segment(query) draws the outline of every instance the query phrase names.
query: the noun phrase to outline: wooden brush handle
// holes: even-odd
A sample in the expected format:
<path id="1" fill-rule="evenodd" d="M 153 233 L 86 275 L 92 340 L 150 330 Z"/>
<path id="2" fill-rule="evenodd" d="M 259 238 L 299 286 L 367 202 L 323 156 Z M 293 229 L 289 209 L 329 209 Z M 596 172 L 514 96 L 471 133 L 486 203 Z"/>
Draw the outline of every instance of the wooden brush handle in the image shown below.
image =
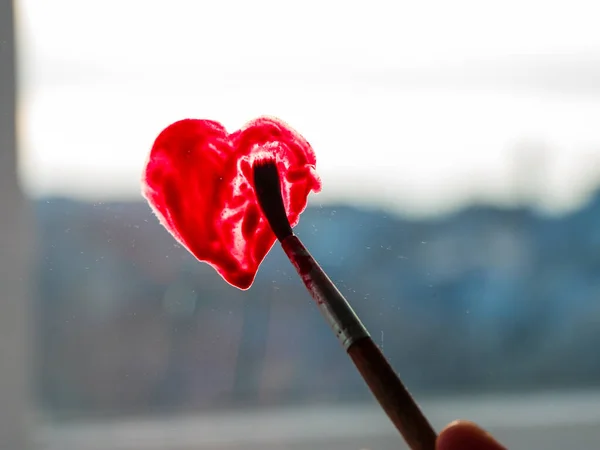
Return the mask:
<path id="1" fill-rule="evenodd" d="M 436 434 L 407 390 L 381 352 L 371 339 L 366 329 L 347 301 L 297 237 L 292 234 L 281 241 L 282 247 L 297 271 L 311 296 L 359 371 L 374 395 L 393 423 L 403 436 L 412 450 L 435 450 Z"/>
<path id="2" fill-rule="evenodd" d="M 425 417 L 416 403 L 380 350 L 369 336 L 355 342 L 348 348 L 347 352 L 351 358 L 372 392 L 393 423 L 400 432 L 412 450 L 434 450 L 437 437 L 436 433 Z"/>

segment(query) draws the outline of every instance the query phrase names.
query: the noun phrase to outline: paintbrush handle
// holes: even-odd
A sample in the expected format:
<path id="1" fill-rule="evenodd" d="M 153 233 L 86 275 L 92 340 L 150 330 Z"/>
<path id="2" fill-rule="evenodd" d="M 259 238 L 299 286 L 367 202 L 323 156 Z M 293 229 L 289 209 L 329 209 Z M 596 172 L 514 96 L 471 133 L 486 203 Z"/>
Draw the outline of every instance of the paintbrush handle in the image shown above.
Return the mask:
<path id="1" fill-rule="evenodd" d="M 345 298 L 325 273 L 301 242 L 294 234 L 281 241 L 284 251 L 296 269 L 308 291 L 313 298 L 317 306 L 343 346 L 346 350 L 355 342 L 370 335 Z"/>
<path id="2" fill-rule="evenodd" d="M 436 433 L 400 379 L 383 354 L 370 337 L 366 337 L 356 342 L 346 350 L 372 392 L 392 422 L 400 432 L 412 450 L 434 450 L 437 437 Z"/>
<path id="3" fill-rule="evenodd" d="M 366 329 L 347 301 L 297 237 L 292 235 L 281 241 L 284 251 L 296 269 L 307 289 L 321 312 L 346 350 L 372 392 L 390 419 L 403 436 L 412 450 L 434 450 L 437 435 L 409 393 L 380 350 L 373 342 Z"/>

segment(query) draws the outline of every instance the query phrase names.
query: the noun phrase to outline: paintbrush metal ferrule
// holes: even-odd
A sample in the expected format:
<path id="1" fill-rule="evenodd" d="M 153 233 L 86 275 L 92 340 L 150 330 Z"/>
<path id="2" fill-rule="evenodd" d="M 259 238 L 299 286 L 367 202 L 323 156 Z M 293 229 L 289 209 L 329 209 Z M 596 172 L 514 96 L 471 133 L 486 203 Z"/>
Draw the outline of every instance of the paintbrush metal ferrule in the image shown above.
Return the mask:
<path id="1" fill-rule="evenodd" d="M 342 345 L 346 350 L 356 342 L 370 335 L 358 317 L 344 297 L 298 238 L 293 234 L 280 241 L 284 251 L 295 268 L 316 304 Z"/>

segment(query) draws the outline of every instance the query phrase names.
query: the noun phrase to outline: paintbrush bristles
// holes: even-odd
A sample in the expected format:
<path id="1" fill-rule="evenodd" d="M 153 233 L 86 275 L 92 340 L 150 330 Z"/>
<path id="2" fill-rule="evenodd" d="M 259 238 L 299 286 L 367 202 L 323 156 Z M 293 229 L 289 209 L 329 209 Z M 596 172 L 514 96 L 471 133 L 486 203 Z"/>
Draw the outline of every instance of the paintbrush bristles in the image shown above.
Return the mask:
<path id="1" fill-rule="evenodd" d="M 274 160 L 270 159 L 256 161 L 253 165 L 254 187 L 258 202 L 272 230 L 277 238 L 280 242 L 293 234 L 292 229 L 288 220 L 281 191 L 281 183 L 276 163 Z"/>

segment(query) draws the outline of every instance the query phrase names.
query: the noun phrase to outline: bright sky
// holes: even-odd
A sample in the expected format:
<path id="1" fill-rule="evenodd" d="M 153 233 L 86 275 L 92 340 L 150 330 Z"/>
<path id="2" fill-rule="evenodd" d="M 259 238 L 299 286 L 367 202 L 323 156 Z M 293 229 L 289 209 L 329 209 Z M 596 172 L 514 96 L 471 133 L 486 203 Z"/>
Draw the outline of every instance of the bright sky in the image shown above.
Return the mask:
<path id="1" fill-rule="evenodd" d="M 462 1 L 346 1 L 304 0 L 299 2 L 226 0 L 17 0 L 21 56 L 21 176 L 32 195 L 61 194 L 97 198 L 139 196 L 139 178 L 145 157 L 155 137 L 167 124 L 185 117 L 217 119 L 233 130 L 255 116 L 265 114 L 279 116 L 301 132 L 314 146 L 324 186 L 320 201 L 339 200 L 384 205 L 416 213 L 443 211 L 476 198 L 503 203 L 514 201 L 524 187 L 539 196 L 545 208 L 558 211 L 575 207 L 600 181 L 600 7 L 598 2 L 509 0 L 501 2 Z"/>

